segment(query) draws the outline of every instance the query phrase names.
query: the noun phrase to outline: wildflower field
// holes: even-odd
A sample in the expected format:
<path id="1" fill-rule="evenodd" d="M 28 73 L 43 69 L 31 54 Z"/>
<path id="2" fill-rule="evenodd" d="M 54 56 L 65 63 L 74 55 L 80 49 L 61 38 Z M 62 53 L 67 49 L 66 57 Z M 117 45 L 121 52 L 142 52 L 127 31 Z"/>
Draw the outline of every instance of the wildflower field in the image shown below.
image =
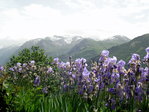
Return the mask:
<path id="1" fill-rule="evenodd" d="M 141 60 L 139 54 L 133 54 L 129 62 L 126 62 L 122 60 L 118 60 L 115 56 L 109 58 L 109 51 L 105 50 L 102 51 L 97 62 L 94 62 L 88 65 L 86 59 L 81 58 L 74 60 L 70 57 L 68 62 L 63 62 L 58 58 L 49 58 L 45 56 L 43 51 L 36 48 L 32 49 L 33 51 L 31 52 L 27 49 L 22 51 L 17 57 L 12 57 L 9 62 L 4 66 L 0 66 L 0 112 L 149 112 L 149 47 L 145 49 L 147 54 Z"/>

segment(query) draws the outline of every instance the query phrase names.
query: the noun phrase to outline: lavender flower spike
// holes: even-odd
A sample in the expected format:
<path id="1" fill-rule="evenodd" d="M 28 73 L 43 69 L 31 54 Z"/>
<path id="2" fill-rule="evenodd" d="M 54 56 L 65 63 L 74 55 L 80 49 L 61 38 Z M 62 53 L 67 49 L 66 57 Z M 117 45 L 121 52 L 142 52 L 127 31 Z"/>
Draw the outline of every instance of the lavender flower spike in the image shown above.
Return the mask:
<path id="1" fill-rule="evenodd" d="M 85 78 L 89 77 L 90 73 L 85 66 L 83 73 L 82 74 L 84 78 Z"/>
<path id="2" fill-rule="evenodd" d="M 47 94 L 48 92 L 48 88 L 46 87 L 45 86 L 42 90 L 43 93 Z"/>
<path id="3" fill-rule="evenodd" d="M 49 66 L 47 73 L 52 73 L 53 71 L 54 70 L 50 67 Z"/>
<path id="4" fill-rule="evenodd" d="M 108 57 L 109 55 L 109 51 L 107 50 L 103 50 L 101 53 L 102 56 Z"/>
<path id="5" fill-rule="evenodd" d="M 137 54 L 133 54 L 132 57 L 133 60 L 140 60 L 140 56 Z"/>
<path id="6" fill-rule="evenodd" d="M 59 58 L 55 58 L 53 59 L 55 63 L 58 63 L 59 62 Z"/>
<path id="7" fill-rule="evenodd" d="M 4 67 L 2 66 L 0 66 L 0 71 L 3 71 L 4 69 Z"/>
<path id="8" fill-rule="evenodd" d="M 35 61 L 33 60 L 29 62 L 32 64 L 35 64 Z"/>
<path id="9" fill-rule="evenodd" d="M 121 60 L 119 61 L 118 61 L 117 65 L 120 67 L 124 67 L 126 63 L 125 61 Z"/>
<path id="10" fill-rule="evenodd" d="M 147 47 L 146 50 L 147 53 L 145 57 L 144 56 L 144 61 L 148 61 L 149 59 L 149 47 Z"/>
<path id="11" fill-rule="evenodd" d="M 39 86 L 40 84 L 40 77 L 38 76 L 37 75 L 34 81 L 34 86 Z"/>
<path id="12" fill-rule="evenodd" d="M 18 62 L 17 65 L 19 68 L 21 65 L 21 63 Z"/>
<path id="13" fill-rule="evenodd" d="M 146 51 L 149 55 L 149 47 L 148 48 L 147 46 Z"/>

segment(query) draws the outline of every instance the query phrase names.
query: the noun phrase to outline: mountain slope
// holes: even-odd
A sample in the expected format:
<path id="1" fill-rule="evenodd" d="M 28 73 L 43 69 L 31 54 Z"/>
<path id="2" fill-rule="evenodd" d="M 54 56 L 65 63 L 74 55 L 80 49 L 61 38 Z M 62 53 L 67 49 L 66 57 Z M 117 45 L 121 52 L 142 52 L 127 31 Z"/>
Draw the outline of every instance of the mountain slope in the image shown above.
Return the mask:
<path id="1" fill-rule="evenodd" d="M 1 49 L 0 50 L 0 65 L 2 65 L 6 63 L 9 59 L 9 58 L 15 54 L 16 52 L 17 50 L 18 52 L 19 46 L 10 46 L 12 47 L 8 47 Z"/>
<path id="2" fill-rule="evenodd" d="M 117 59 L 122 59 L 128 61 L 131 57 L 132 53 L 136 53 L 140 55 L 142 57 L 144 57 L 146 53 L 145 50 L 148 46 L 149 48 L 149 34 L 147 34 L 137 37 L 134 39 L 127 43 L 125 43 L 121 45 L 113 47 L 109 49 L 110 53 L 111 56 L 115 56 L 119 58 Z"/>
<path id="3" fill-rule="evenodd" d="M 101 50 L 110 48 L 110 47 L 122 44 L 129 41 L 129 40 L 126 36 L 126 38 L 119 36 L 115 36 L 111 39 L 109 39 L 101 41 L 96 41 L 92 39 L 88 38 L 82 40 L 71 49 L 70 50 L 67 54 L 60 56 L 61 59 L 67 60 L 69 56 L 72 56 L 73 59 L 81 57 L 83 57 L 89 60 L 93 57 L 97 55 L 98 55 Z"/>
<path id="4" fill-rule="evenodd" d="M 115 56 L 119 59 L 118 60 L 122 59 L 128 62 L 131 57 L 132 54 L 135 53 L 139 54 L 141 57 L 142 59 L 146 54 L 145 50 L 148 46 L 149 48 L 149 34 L 145 34 L 141 36 L 139 36 L 128 42 L 123 44 L 112 47 L 108 49 L 110 52 L 110 56 Z M 99 55 L 96 56 L 90 60 L 97 61 L 99 59 Z"/>

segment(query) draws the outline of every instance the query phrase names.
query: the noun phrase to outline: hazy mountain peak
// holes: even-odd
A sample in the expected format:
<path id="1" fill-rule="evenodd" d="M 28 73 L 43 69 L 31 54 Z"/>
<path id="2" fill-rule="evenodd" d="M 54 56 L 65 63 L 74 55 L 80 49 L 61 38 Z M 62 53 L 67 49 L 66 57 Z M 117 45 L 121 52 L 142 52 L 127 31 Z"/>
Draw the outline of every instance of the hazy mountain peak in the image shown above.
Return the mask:
<path id="1" fill-rule="evenodd" d="M 71 38 L 73 39 L 71 40 L 76 40 L 83 39 L 83 37 L 81 36 L 75 36 Z"/>
<path id="2" fill-rule="evenodd" d="M 54 41 L 55 41 L 59 40 L 64 41 L 68 44 L 72 44 L 70 43 L 77 41 L 81 39 L 83 39 L 83 37 L 79 36 L 61 36 L 55 35 L 50 39 Z"/>
<path id="3" fill-rule="evenodd" d="M 111 56 L 116 56 L 120 59 L 122 59 L 126 61 L 128 61 L 131 57 L 132 53 L 136 53 L 140 55 L 142 59 L 144 57 L 146 53 L 145 50 L 149 45 L 149 34 L 145 34 L 140 36 L 139 36 L 135 38 L 128 42 L 118 46 L 115 46 L 109 49 L 110 53 L 111 51 Z"/>
<path id="4" fill-rule="evenodd" d="M 113 42 L 121 42 L 119 43 L 123 42 L 121 43 L 129 42 L 131 40 L 127 37 L 122 35 L 116 35 L 112 37 L 104 40 L 102 41 Z"/>
<path id="5" fill-rule="evenodd" d="M 116 35 L 111 38 L 112 39 L 119 40 L 117 39 L 126 40 L 131 40 L 129 38 L 123 35 Z"/>
<path id="6" fill-rule="evenodd" d="M 38 42 L 42 40 L 41 38 L 36 38 L 38 39 L 34 39 L 24 42 L 27 43 L 32 43 L 34 45 L 38 43 Z"/>
<path id="7" fill-rule="evenodd" d="M 14 40 L 10 38 L 3 38 L 5 39 L 0 39 L 0 49 L 6 48 L 12 46 L 21 46 L 24 42 L 25 41 L 18 40 Z"/>

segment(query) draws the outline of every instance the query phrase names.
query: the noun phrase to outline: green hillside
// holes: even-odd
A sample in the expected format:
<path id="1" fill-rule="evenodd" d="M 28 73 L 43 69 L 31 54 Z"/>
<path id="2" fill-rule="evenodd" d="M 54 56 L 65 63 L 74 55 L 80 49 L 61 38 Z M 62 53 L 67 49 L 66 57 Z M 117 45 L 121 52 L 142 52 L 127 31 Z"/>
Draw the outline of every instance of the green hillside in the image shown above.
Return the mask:
<path id="1" fill-rule="evenodd" d="M 148 46 L 149 48 L 149 34 L 145 34 L 141 36 L 139 36 L 128 42 L 123 44 L 112 47 L 109 49 L 108 49 L 110 52 L 110 56 L 115 56 L 119 59 L 122 59 L 128 62 L 131 57 L 132 53 L 136 53 L 140 55 L 142 59 L 144 57 L 146 53 L 145 50 Z M 99 57 L 99 56 L 100 55 L 96 56 L 90 60 L 97 61 Z"/>
<path id="2" fill-rule="evenodd" d="M 92 39 L 89 39 L 89 38 L 81 40 L 80 42 L 70 49 L 70 51 L 64 55 L 60 56 L 60 59 L 67 60 L 69 56 L 72 56 L 73 59 L 81 57 L 87 58 L 85 59 L 89 60 L 100 53 L 103 49 L 107 49 L 111 47 L 125 43 L 129 41 L 129 40 L 130 39 L 119 36 L 115 36 L 111 39 L 109 39 L 101 41 L 96 41 Z"/>
<path id="3" fill-rule="evenodd" d="M 143 58 L 145 56 L 146 52 L 145 53 L 145 48 L 149 47 L 149 34 L 147 34 L 137 37 L 129 42 L 118 46 L 113 47 L 109 49 L 110 53 L 111 56 L 115 56 L 119 58 L 117 59 L 122 59 L 126 61 L 128 61 L 131 57 L 132 53 L 136 53 L 138 54 Z"/>

